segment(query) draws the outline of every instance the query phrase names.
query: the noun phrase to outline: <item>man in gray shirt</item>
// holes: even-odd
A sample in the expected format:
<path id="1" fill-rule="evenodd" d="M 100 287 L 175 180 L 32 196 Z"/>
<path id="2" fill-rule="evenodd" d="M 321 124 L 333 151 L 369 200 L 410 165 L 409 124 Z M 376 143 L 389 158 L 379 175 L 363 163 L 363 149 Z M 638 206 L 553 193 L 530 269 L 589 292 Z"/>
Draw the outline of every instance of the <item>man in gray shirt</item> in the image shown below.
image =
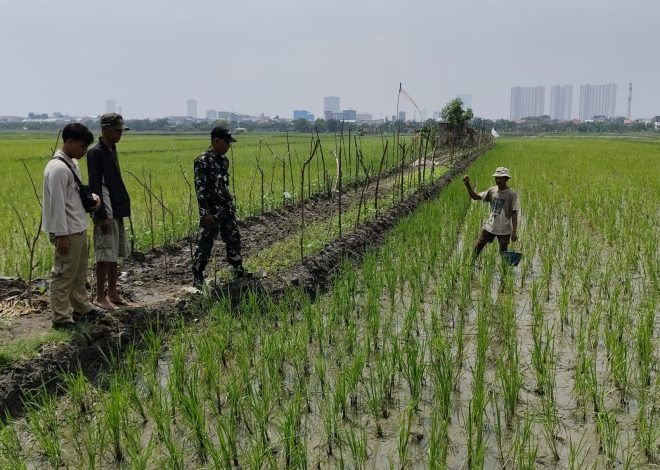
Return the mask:
<path id="1" fill-rule="evenodd" d="M 62 132 L 63 144 L 46 166 L 44 173 L 42 225 L 42 230 L 47 233 L 55 247 L 52 275 L 49 289 L 53 326 L 57 329 L 71 329 L 74 324 L 74 310 L 82 321 L 100 313 L 89 300 L 86 288 L 88 261 L 88 248 L 87 237 L 88 217 L 84 208 L 76 179 L 80 180 L 80 172 L 77 161 L 85 156 L 88 146 L 93 142 L 93 135 L 86 126 L 79 123 L 66 124 Z M 98 209 L 101 199 L 94 194 Z"/>
<path id="2" fill-rule="evenodd" d="M 471 186 L 469 176 L 465 175 L 463 180 L 469 195 L 471 199 L 489 203 L 491 210 L 488 219 L 484 225 L 482 232 L 474 248 L 474 259 L 478 256 L 486 245 L 490 243 L 497 237 L 501 252 L 506 252 L 510 241 L 517 241 L 517 234 L 519 203 L 517 193 L 506 185 L 510 177 L 509 170 L 504 167 L 498 167 L 493 175 L 497 185 L 477 194 Z"/>

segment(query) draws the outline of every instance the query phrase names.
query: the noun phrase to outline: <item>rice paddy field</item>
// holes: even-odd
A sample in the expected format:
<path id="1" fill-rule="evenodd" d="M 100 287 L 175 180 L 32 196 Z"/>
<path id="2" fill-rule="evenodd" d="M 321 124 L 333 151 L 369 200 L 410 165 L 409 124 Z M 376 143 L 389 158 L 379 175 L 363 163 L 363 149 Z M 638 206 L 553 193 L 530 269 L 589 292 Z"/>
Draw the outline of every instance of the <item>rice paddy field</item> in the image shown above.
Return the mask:
<path id="1" fill-rule="evenodd" d="M 342 185 L 365 179 L 365 168 L 373 178 L 379 170 L 383 159 L 383 172 L 401 163 L 393 136 L 356 136 L 347 134 L 338 136 L 328 134 L 320 136 L 320 145 L 314 150 L 313 136 L 276 134 L 264 135 L 240 135 L 230 152 L 232 192 L 235 196 L 238 214 L 241 218 L 271 210 L 315 194 L 325 193 L 337 186 L 339 158 L 342 164 Z M 120 164 L 132 202 L 133 243 L 136 250 L 145 250 L 191 235 L 198 222 L 197 203 L 194 190 L 193 160 L 209 147 L 208 135 L 134 135 L 127 133 L 118 145 Z M 0 176 L 0 275 L 28 278 L 30 247 L 39 224 L 41 211 L 38 200 L 42 195 L 43 171 L 55 147 L 57 135 L 6 133 L 0 135 L 0 160 L 4 169 Z M 43 233 L 37 241 L 33 263 L 35 276 L 46 276 L 52 263 L 52 247 Z M 304 194 L 301 194 L 301 175 L 303 164 L 313 154 L 306 168 Z M 86 161 L 83 157 L 80 164 L 86 182 Z M 408 151 L 407 161 L 418 157 Z M 400 143 L 408 143 L 402 137 Z"/>
<path id="2" fill-rule="evenodd" d="M 0 431 L 0 468 L 402 468 L 509 468 L 513 469 L 658 468 L 660 464 L 660 322 L 658 286 L 660 215 L 660 142 L 632 139 L 502 139 L 467 170 L 478 191 L 494 184 L 490 175 L 497 166 L 508 166 L 521 201 L 520 240 L 511 247 L 523 253 L 522 263 L 514 268 L 502 263 L 495 246 L 489 246 L 474 263 L 471 250 L 488 210 L 484 204 L 470 201 L 461 180 L 454 181 L 433 201 L 427 203 L 397 226 L 383 245 L 368 253 L 358 266 L 345 262 L 329 291 L 313 300 L 293 289 L 281 301 L 249 294 L 237 308 L 223 301 L 200 301 L 198 323 L 183 323 L 167 337 L 147 329 L 140 343 L 111 363 L 107 373 L 91 382 L 83 373 L 66 374 L 60 398 L 39 390 L 27 396 L 25 417 L 5 423 Z M 180 155 L 192 160 L 198 146 L 181 143 Z M 128 160 L 130 143 L 121 147 Z"/>

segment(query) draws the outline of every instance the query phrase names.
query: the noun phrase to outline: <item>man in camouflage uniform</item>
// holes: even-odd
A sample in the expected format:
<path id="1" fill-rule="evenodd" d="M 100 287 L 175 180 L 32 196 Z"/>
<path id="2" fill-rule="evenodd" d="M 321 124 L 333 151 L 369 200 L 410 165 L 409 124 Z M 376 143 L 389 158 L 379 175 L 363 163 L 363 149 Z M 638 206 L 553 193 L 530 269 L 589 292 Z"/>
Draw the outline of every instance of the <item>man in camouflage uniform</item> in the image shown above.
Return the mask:
<path id="1" fill-rule="evenodd" d="M 208 150 L 194 160 L 195 186 L 199 207 L 200 221 L 197 248 L 193 256 L 192 268 L 193 272 L 193 285 L 199 289 L 204 283 L 204 270 L 210 257 L 214 241 L 219 233 L 226 245 L 227 261 L 234 269 L 234 277 L 242 277 L 246 274 L 243 268 L 240 241 L 240 234 L 237 228 L 233 198 L 229 190 L 229 161 L 225 154 L 230 147 L 231 143 L 236 141 L 225 128 L 218 126 L 211 130 L 211 144 Z"/>

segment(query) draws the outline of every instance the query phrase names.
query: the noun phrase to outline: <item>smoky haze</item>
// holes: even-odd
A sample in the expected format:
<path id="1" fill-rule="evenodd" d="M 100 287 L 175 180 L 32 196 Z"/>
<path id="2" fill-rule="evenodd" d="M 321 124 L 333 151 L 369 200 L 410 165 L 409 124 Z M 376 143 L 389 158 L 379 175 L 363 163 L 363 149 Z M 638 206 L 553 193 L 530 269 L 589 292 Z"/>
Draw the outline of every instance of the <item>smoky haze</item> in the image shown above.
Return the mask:
<path id="1" fill-rule="evenodd" d="M 2 0 L 0 24 L 4 68 L 0 76 L 0 115 L 25 115 L 29 112 L 61 112 L 74 115 L 94 115 L 105 112 L 105 100 L 115 100 L 127 119 L 187 114 L 186 100 L 193 97 L 198 103 L 198 116 L 211 109 L 291 117 L 293 109 L 306 109 L 322 118 L 323 96 L 340 95 L 342 108 L 371 113 L 374 118 L 394 115 L 399 81 L 429 118 L 456 94 L 472 94 L 475 114 L 491 118 L 508 117 L 511 86 L 546 86 L 545 112 L 549 114 L 549 90 L 553 84 L 573 84 L 573 116 L 577 116 L 580 83 L 617 83 L 618 89 L 616 115 L 626 115 L 628 81 L 633 83 L 632 117 L 660 116 L 660 66 L 657 28 L 660 23 L 660 1 L 650 0 L 623 2 L 593 0 L 541 2 L 532 0 L 468 1 L 314 0 L 246 0 L 230 2 L 206 0 L 117 0 L 110 2 L 71 0 Z M 404 102 L 402 108 L 412 117 L 414 107 Z"/>

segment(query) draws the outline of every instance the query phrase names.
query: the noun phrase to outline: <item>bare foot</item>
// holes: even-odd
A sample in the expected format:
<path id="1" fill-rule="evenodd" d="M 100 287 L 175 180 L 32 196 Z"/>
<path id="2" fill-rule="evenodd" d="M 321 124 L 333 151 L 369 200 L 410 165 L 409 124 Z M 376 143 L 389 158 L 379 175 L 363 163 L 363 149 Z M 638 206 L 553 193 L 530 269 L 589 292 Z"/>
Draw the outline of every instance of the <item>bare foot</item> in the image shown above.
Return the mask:
<path id="1" fill-rule="evenodd" d="M 108 295 L 107 300 L 114 304 L 116 306 L 132 306 L 133 304 L 125 299 L 118 295 L 116 297 L 114 296 L 109 296 Z"/>
<path id="2" fill-rule="evenodd" d="M 94 300 L 93 304 L 102 309 L 107 310 L 117 310 L 118 308 L 117 306 L 106 298 L 100 299 L 98 299 L 98 298 Z"/>

